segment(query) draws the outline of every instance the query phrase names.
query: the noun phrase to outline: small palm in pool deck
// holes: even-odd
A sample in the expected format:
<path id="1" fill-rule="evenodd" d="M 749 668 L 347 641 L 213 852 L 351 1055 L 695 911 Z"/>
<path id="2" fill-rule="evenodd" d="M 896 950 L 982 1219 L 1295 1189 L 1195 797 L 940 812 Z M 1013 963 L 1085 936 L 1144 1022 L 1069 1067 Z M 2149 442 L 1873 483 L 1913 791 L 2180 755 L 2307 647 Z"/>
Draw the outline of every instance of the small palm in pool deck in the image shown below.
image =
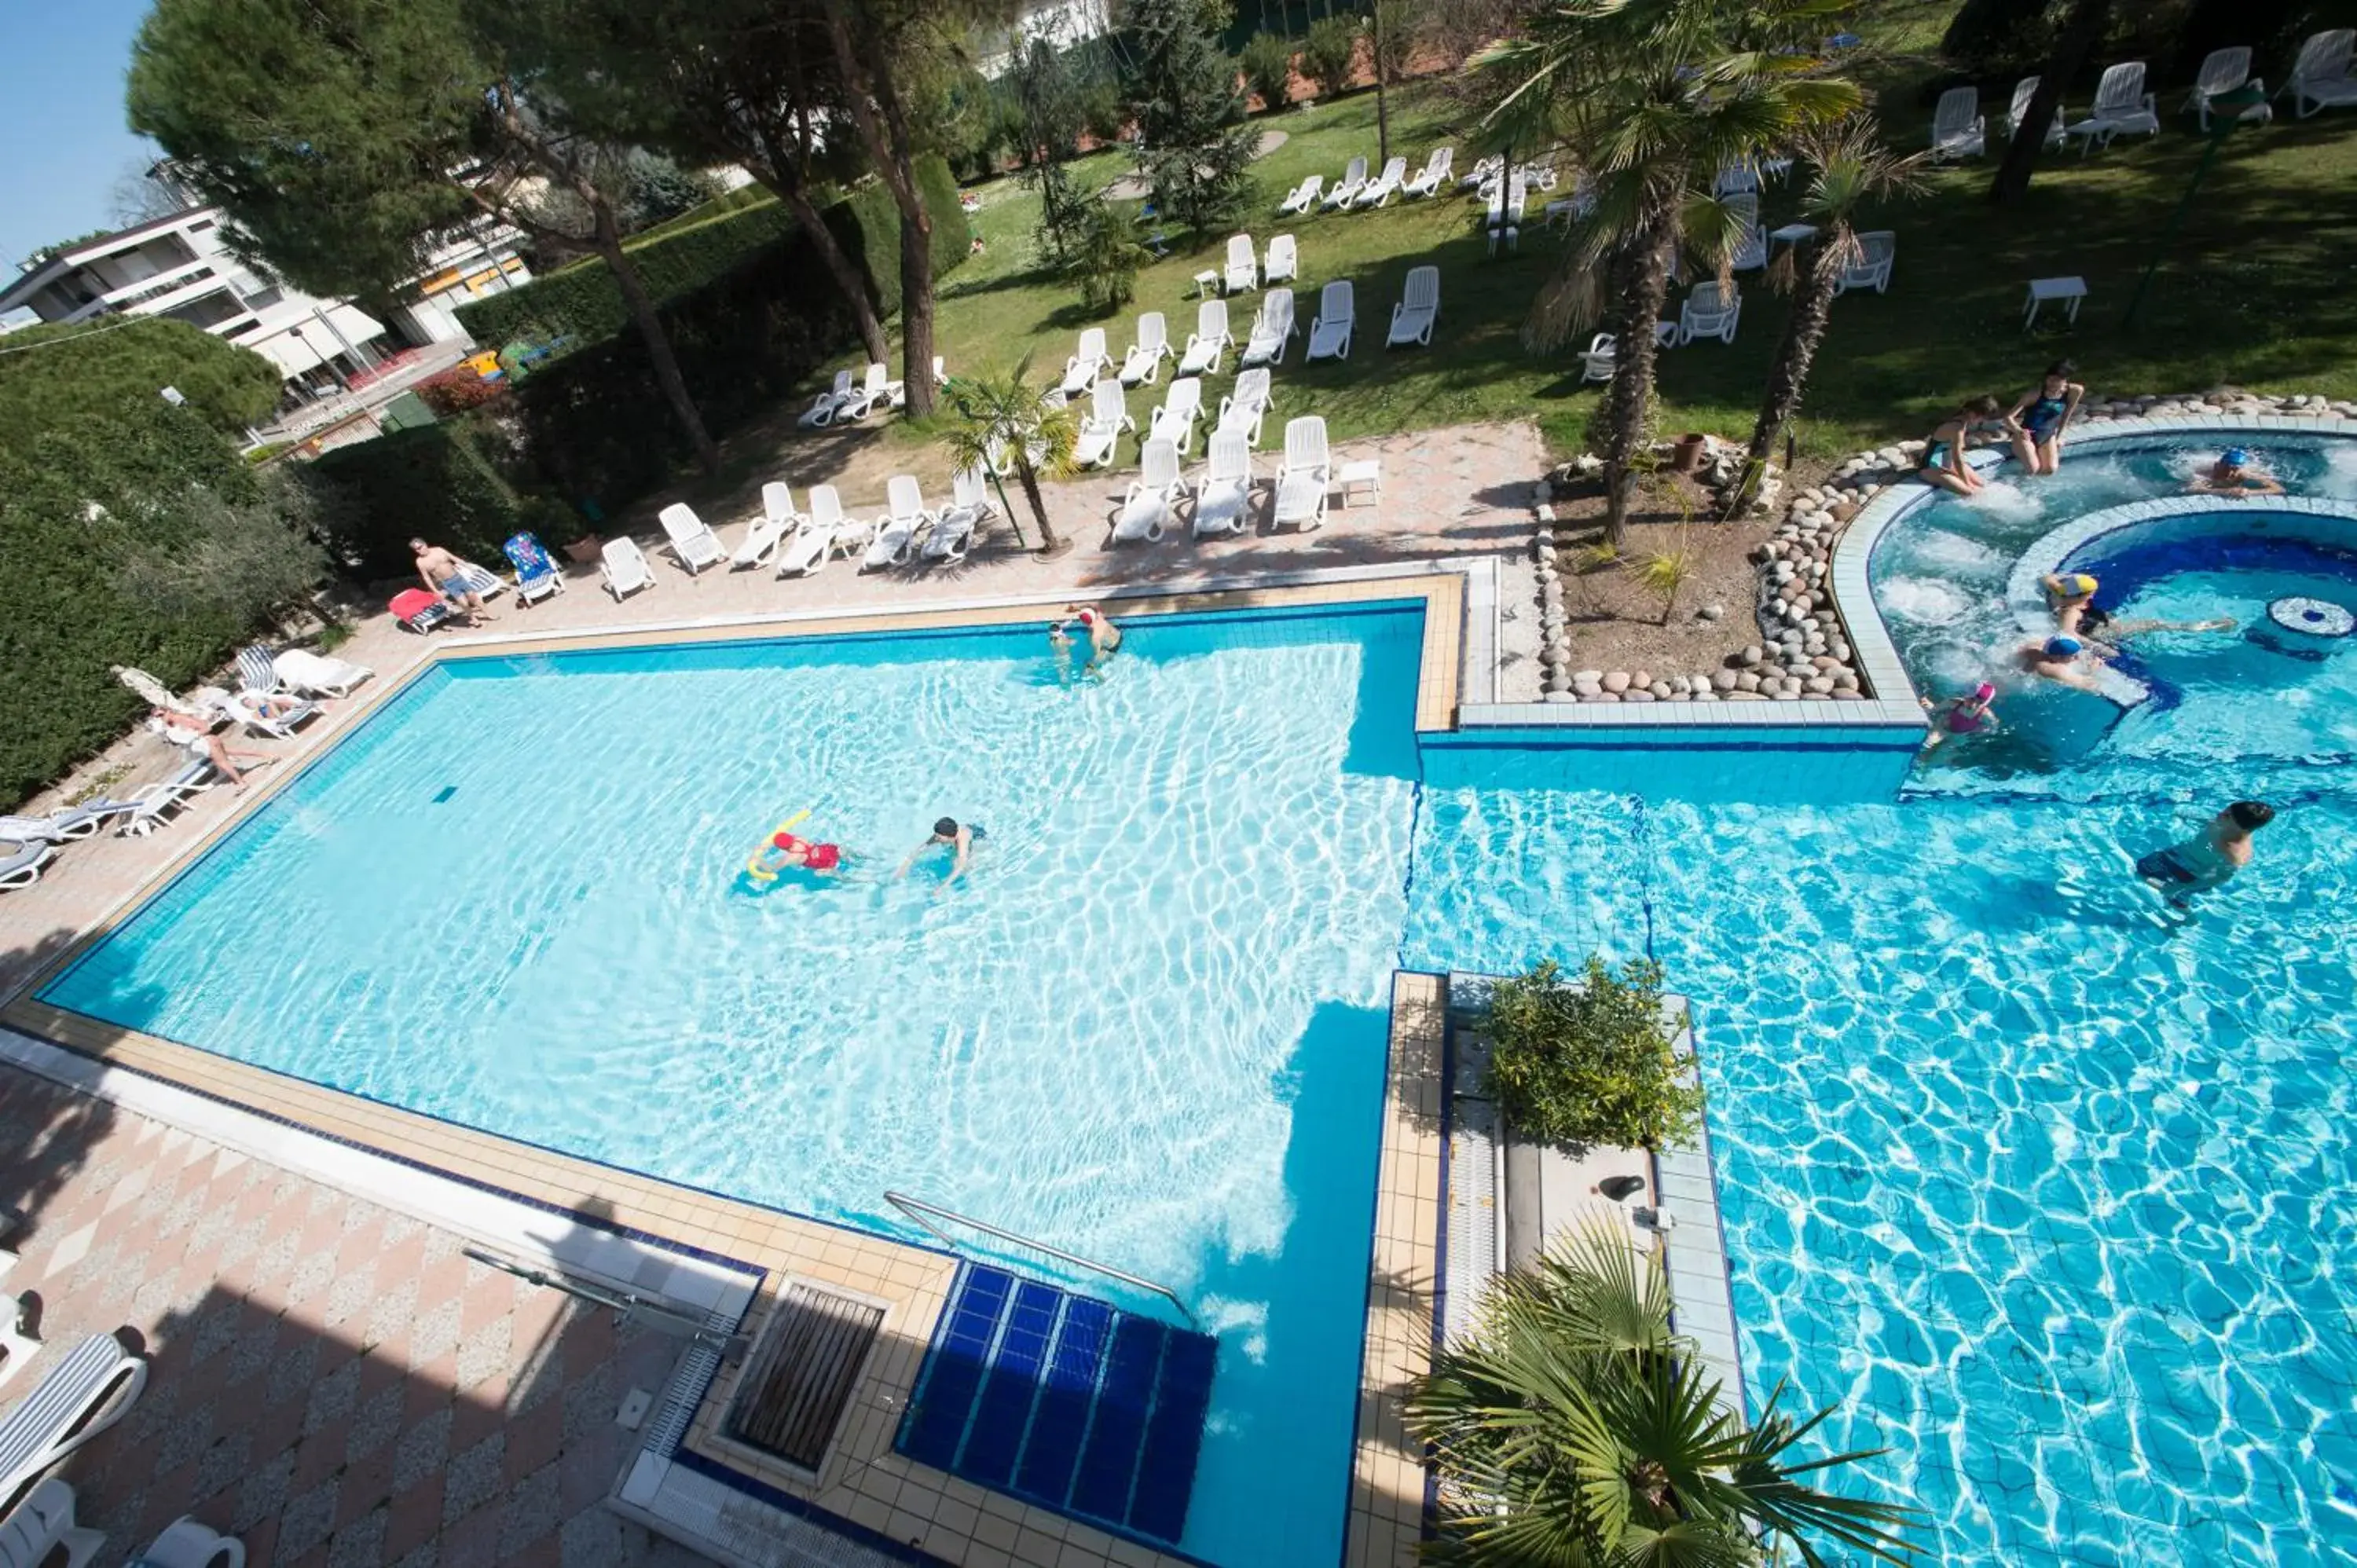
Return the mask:
<path id="1" fill-rule="evenodd" d="M 1028 353 L 1012 372 L 960 377 L 952 382 L 948 396 L 952 420 L 942 435 L 957 468 L 978 467 L 988 473 L 1012 472 L 1032 512 L 1041 542 L 1036 553 L 1045 558 L 1062 554 L 1070 546 L 1054 533 L 1040 488 L 1041 477 L 1060 478 L 1071 474 L 1079 427 L 1069 406 L 1048 403 L 1042 392 L 1028 384 L 1032 358 Z"/>
<path id="2" fill-rule="evenodd" d="M 1871 1455 L 1850 1452 L 1815 1459 L 1793 1451 L 1830 1412 L 1796 1423 L 1776 1410 L 1781 1387 L 1753 1424 L 1721 1406 L 1721 1389 L 1690 1343 L 1672 1335 L 1670 1288 L 1657 1254 L 1634 1251 L 1626 1223 L 1598 1221 L 1569 1230 L 1529 1270 L 1500 1278 L 1485 1300 L 1473 1335 L 1440 1353 L 1409 1394 L 1408 1424 L 1433 1450 L 1439 1475 L 1439 1531 L 1426 1552 L 1429 1561 L 1478 1564 L 1749 1563 L 1783 1559 L 1761 1552 L 1760 1538 L 1790 1544 L 1804 1563 L 1822 1565 L 1819 1542 L 1834 1542 L 1881 1562 L 1905 1563 L 1917 1548 L 1895 1532 L 1921 1520 L 1911 1509 L 1817 1491 L 1808 1482 L 1823 1471 Z"/>

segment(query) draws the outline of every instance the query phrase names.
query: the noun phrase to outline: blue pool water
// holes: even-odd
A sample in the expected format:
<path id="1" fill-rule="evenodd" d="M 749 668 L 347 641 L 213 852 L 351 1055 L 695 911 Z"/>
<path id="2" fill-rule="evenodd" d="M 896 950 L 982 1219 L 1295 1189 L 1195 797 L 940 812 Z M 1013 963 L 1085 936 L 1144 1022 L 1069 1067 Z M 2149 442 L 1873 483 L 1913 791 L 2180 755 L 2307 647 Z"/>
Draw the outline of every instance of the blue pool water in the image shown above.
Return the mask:
<path id="1" fill-rule="evenodd" d="M 2150 655 L 2183 697 L 2097 729 L 2025 706 L 2028 750 L 1949 760 L 1904 800 L 1857 800 L 1856 769 L 1826 755 L 1818 805 L 1742 804 L 1759 759 L 1723 752 L 1651 756 L 1645 797 L 1590 789 L 1577 753 L 1427 752 L 1412 739 L 1413 613 L 1144 622 L 1102 687 L 1058 684 L 1032 633 L 577 657 L 436 675 L 333 755 L 48 991 L 51 1000 L 302 1075 L 759 1200 L 874 1225 L 888 1185 L 985 1216 L 1200 1295 L 1223 1337 L 1211 1434 L 1184 1544 L 1221 1565 L 1336 1561 L 1368 1250 L 1387 979 L 1393 967 L 1490 969 L 1650 950 L 1695 1004 L 1750 1385 L 1838 1410 L 1825 1444 L 1887 1448 L 1853 1484 L 1926 1509 L 1928 1560 L 1954 1564 L 2339 1563 L 2357 1548 L 2357 1159 L 2352 1156 L 2357 799 L 2324 746 L 2351 722 L 2347 665 L 2222 644 Z M 945 810 L 994 830 L 972 887 L 733 888 L 748 846 L 803 804 L 830 835 L 892 860 Z M 1932 518 L 1877 566 L 1878 591 L 2002 580 L 2020 544 L 2072 513 L 2174 486 L 2164 454 L 2074 464 L 2029 520 Z M 2128 874 L 2133 860 L 2244 792 L 2280 804 L 2252 869 L 2187 919 L 2168 916 Z M 2332 585 L 2337 564 L 2272 559 L 2155 576 L 2123 611 Z M 2303 482 L 2330 484 L 2339 457 L 2319 448 Z M 1891 618 L 1910 664 L 1935 645 Z"/>

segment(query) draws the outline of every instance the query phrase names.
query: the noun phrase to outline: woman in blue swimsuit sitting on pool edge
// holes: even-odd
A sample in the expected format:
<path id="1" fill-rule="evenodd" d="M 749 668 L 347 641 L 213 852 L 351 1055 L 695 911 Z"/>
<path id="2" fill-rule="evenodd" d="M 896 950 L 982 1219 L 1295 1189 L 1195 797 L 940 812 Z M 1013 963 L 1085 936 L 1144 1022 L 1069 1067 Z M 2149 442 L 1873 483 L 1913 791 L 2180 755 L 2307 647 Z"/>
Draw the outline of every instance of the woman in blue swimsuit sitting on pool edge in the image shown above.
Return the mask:
<path id="1" fill-rule="evenodd" d="M 2028 474 L 2050 475 L 2059 470 L 2061 438 L 2085 393 L 2085 387 L 2071 379 L 2075 367 L 2066 359 L 2050 365 L 2039 387 L 2022 396 L 2006 416 L 2018 426 L 2013 444 L 2018 460 Z"/>

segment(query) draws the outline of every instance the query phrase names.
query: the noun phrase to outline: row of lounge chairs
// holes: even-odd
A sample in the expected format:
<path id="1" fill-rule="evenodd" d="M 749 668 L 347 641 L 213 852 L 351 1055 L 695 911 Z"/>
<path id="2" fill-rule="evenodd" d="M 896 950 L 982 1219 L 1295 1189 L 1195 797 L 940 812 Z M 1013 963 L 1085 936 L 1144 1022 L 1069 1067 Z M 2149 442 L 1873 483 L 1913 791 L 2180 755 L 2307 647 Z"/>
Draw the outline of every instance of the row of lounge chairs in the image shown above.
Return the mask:
<path id="1" fill-rule="evenodd" d="M 938 508 L 928 506 L 914 476 L 896 476 L 888 481 L 886 511 L 865 521 L 846 514 L 835 486 L 822 484 L 810 489 L 808 509 L 796 506 L 790 485 L 775 480 L 762 486 L 763 507 L 733 550 L 685 503 L 672 503 L 659 514 L 669 551 L 691 577 L 714 565 L 734 570 L 774 566 L 778 577 L 814 575 L 834 559 L 858 556 L 862 571 L 904 566 L 919 559 L 949 564 L 964 559 L 982 524 L 996 511 L 981 471 L 972 468 L 956 475 L 950 504 Z M 618 601 L 657 582 L 650 562 L 636 542 L 625 536 L 606 542 L 601 555 L 602 582 Z"/>
<path id="2" fill-rule="evenodd" d="M 831 387 L 816 395 L 811 406 L 796 420 L 800 428 L 812 429 L 863 419 L 871 413 L 897 411 L 906 406 L 906 382 L 891 379 L 888 368 L 880 362 L 869 362 L 861 380 L 856 383 L 849 369 L 837 371 Z M 942 356 L 934 356 L 931 371 L 937 384 L 946 386 L 949 379 Z"/>
<path id="3" fill-rule="evenodd" d="M 1198 479 L 1185 478 L 1180 465 L 1180 448 L 1168 436 L 1148 437 L 1143 449 L 1140 477 L 1130 485 L 1112 519 L 1112 542 L 1158 542 L 1176 524 L 1180 502 L 1192 499 L 1191 531 L 1195 538 L 1251 532 L 1250 508 L 1254 484 L 1251 448 L 1241 431 L 1224 429 L 1212 436 L 1205 467 Z M 1334 476 L 1324 420 L 1306 415 L 1287 422 L 1283 460 L 1272 484 L 1272 524 L 1308 531 L 1324 521 Z"/>
<path id="4" fill-rule="evenodd" d="M 1383 207 L 1395 196 L 1410 199 L 1435 196 L 1449 179 L 1453 163 L 1453 147 L 1442 146 L 1431 150 L 1422 169 L 1413 176 L 1408 175 L 1405 156 L 1392 156 L 1372 179 L 1369 176 L 1369 161 L 1363 156 L 1351 158 L 1341 177 L 1329 188 L 1323 175 L 1308 176 L 1279 203 L 1279 216 L 1305 215 L 1314 210 L 1364 210 Z"/>

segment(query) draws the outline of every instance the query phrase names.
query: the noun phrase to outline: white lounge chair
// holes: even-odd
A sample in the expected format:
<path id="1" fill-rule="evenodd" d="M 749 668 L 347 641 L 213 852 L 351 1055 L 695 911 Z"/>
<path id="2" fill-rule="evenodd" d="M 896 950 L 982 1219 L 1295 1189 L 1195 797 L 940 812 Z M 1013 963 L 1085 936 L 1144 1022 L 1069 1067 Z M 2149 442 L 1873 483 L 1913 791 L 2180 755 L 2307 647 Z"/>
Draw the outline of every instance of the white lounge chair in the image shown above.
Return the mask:
<path id="1" fill-rule="evenodd" d="M 188 1515 L 169 1524 L 145 1550 L 139 1560 L 148 1568 L 244 1568 L 248 1557 L 243 1543 L 234 1536 L 221 1534 Z"/>
<path id="2" fill-rule="evenodd" d="M 281 681 L 270 650 L 260 643 L 242 648 L 235 657 L 234 662 L 242 690 L 264 693 L 274 693 L 280 688 Z"/>
<path id="3" fill-rule="evenodd" d="M 487 603 L 507 591 L 510 585 L 506 579 L 472 562 L 460 560 L 457 576 L 462 586 Z"/>
<path id="4" fill-rule="evenodd" d="M 731 570 L 769 564 L 786 537 L 802 524 L 802 519 L 792 501 L 790 487 L 784 481 L 769 481 L 762 486 L 763 514 L 750 522 L 739 545 L 730 557 Z"/>
<path id="5" fill-rule="evenodd" d="M 1278 211 L 1279 216 L 1299 216 L 1307 213 L 1317 206 L 1323 191 L 1324 178 L 1323 175 L 1311 175 L 1304 179 L 1280 204 Z"/>
<path id="6" fill-rule="evenodd" d="M 1118 374 L 1119 382 L 1125 387 L 1155 381 L 1158 377 L 1160 361 L 1171 356 L 1165 317 L 1159 311 L 1144 313 L 1138 319 L 1136 340 L 1127 348 Z"/>
<path id="7" fill-rule="evenodd" d="M 166 824 L 171 813 L 184 808 L 188 802 L 211 787 L 214 771 L 209 759 L 193 757 L 167 779 L 139 787 L 128 796 L 132 810 L 124 816 L 118 831 L 123 836 L 146 836 Z"/>
<path id="8" fill-rule="evenodd" d="M 40 1380 L 0 1425 L 0 1515 L 4 1515 L 35 1481 L 65 1457 L 113 1425 L 125 1413 L 144 1388 L 149 1371 L 146 1359 L 127 1352 L 113 1334 L 93 1335 L 62 1358 L 52 1362 Z"/>
<path id="9" fill-rule="evenodd" d="M 2357 49 L 2357 29 L 2341 28 L 2314 33 L 2303 42 L 2282 95 L 2293 99 L 2296 118 L 2306 119 L 2321 109 L 2357 105 L 2357 78 L 2351 77 L 2352 51 Z"/>
<path id="10" fill-rule="evenodd" d="M 1961 86 L 1945 91 L 1936 103 L 1930 154 L 1932 162 L 1968 156 L 1981 156 L 1985 151 L 1985 121 L 1978 109 L 1977 91 L 1970 86 Z"/>
<path id="11" fill-rule="evenodd" d="M 2090 118 L 2066 128 L 2066 136 L 2080 139 L 2083 156 L 2098 145 L 2107 147 L 2114 137 L 2124 133 L 2157 135 L 2160 127 L 2156 95 L 2144 91 L 2145 62 L 2132 61 L 2108 66 L 2101 78 Z"/>
<path id="12" fill-rule="evenodd" d="M 673 502 L 662 508 L 658 517 L 673 553 L 681 565 L 694 576 L 706 566 L 728 560 L 728 555 L 716 535 L 686 503 Z"/>
<path id="13" fill-rule="evenodd" d="M 1136 430 L 1135 420 L 1126 412 L 1125 389 L 1119 381 L 1109 378 L 1097 381 L 1092 392 L 1092 412 L 1081 419 L 1074 457 L 1077 467 L 1100 467 L 1111 465 L 1122 432 Z"/>
<path id="14" fill-rule="evenodd" d="M 0 816 L 0 839 L 18 843 L 41 843 L 55 845 L 95 836 L 107 822 L 135 809 L 135 802 L 102 798 L 74 806 L 62 808 L 45 816 L 10 815 Z"/>
<path id="15" fill-rule="evenodd" d="M 1297 417 L 1286 424 L 1284 462 L 1276 478 L 1272 522 L 1278 527 L 1290 522 L 1304 531 L 1320 526 L 1325 514 L 1331 471 L 1325 422 L 1321 416 Z"/>
<path id="16" fill-rule="evenodd" d="M 605 586 L 619 602 L 636 590 L 654 586 L 654 579 L 645 556 L 634 542 L 626 536 L 606 542 L 601 548 L 601 571 Z"/>
<path id="17" fill-rule="evenodd" d="M 1725 205 L 1743 222 L 1743 231 L 1727 263 L 1731 271 L 1764 269 L 1767 260 L 1767 244 L 1765 232 L 1759 220 L 1759 198 L 1756 192 L 1729 195 L 1723 199 Z"/>
<path id="18" fill-rule="evenodd" d="M 1878 293 L 1887 291 L 1895 261 L 1896 238 L 1894 231 L 1863 231 L 1857 235 L 1857 250 L 1837 282 L 1836 294 L 1853 289 L 1870 287 Z"/>
<path id="19" fill-rule="evenodd" d="M 1453 161 L 1453 146 L 1445 145 L 1432 150 L 1426 164 L 1416 176 L 1403 184 L 1402 196 L 1410 199 L 1434 196 L 1448 179 Z"/>
<path id="20" fill-rule="evenodd" d="M 1244 368 L 1281 363 L 1289 340 L 1297 333 L 1294 311 L 1295 296 L 1291 288 L 1275 288 L 1266 293 L 1239 360 Z"/>
<path id="21" fill-rule="evenodd" d="M 1199 304 L 1197 328 L 1190 333 L 1174 373 L 1178 378 L 1217 373 L 1222 354 L 1235 345 L 1230 328 L 1228 306 L 1224 299 L 1213 298 Z"/>
<path id="22" fill-rule="evenodd" d="M 920 488 L 914 476 L 898 475 L 888 480 L 888 509 L 872 522 L 868 546 L 860 564 L 862 571 L 906 564 L 913 557 L 920 534 L 934 523 L 937 515 L 923 505 Z"/>
<path id="23" fill-rule="evenodd" d="M 1501 155 L 1491 154 L 1476 160 L 1468 172 L 1458 182 L 1460 190 L 1480 192 L 1487 200 L 1487 192 L 1490 183 L 1504 168 L 1504 160 Z"/>
<path id="24" fill-rule="evenodd" d="M 105 1532 L 75 1524 L 75 1496 L 69 1483 L 52 1477 L 35 1486 L 21 1504 L 0 1518 L 0 1563 L 11 1568 L 40 1568 L 60 1546 L 66 1552 L 65 1568 L 85 1568 L 105 1544 Z"/>
<path id="25" fill-rule="evenodd" d="M 858 420 L 879 409 L 888 410 L 899 408 L 905 404 L 905 384 L 890 379 L 887 366 L 871 361 L 866 368 L 864 381 L 837 410 L 835 420 Z"/>
<path id="26" fill-rule="evenodd" d="M 982 467 L 962 468 L 952 478 L 952 499 L 925 537 L 923 554 L 928 561 L 962 561 L 969 552 L 974 535 L 982 522 L 995 510 Z"/>
<path id="27" fill-rule="evenodd" d="M 1677 337 L 1680 344 L 1689 343 L 1698 337 L 1715 337 L 1730 345 L 1736 337 L 1740 309 L 1740 292 L 1732 283 L 1724 285 L 1712 279 L 1696 284 L 1683 302 Z"/>
<path id="28" fill-rule="evenodd" d="M 1272 238 L 1267 248 L 1262 275 L 1263 286 L 1272 286 L 1277 283 L 1294 281 L 1298 277 L 1297 248 L 1295 237 L 1290 234 L 1281 234 Z"/>
<path id="29" fill-rule="evenodd" d="M 815 575 L 837 552 L 846 554 L 864 541 L 867 529 L 845 516 L 836 487 L 821 483 L 809 490 L 810 510 L 794 533 L 785 542 L 778 554 L 778 577 Z"/>
<path id="30" fill-rule="evenodd" d="M 1231 237 L 1228 242 L 1223 274 L 1223 292 L 1233 293 L 1258 287 L 1258 265 L 1254 243 L 1249 234 L 1240 233 Z"/>
<path id="31" fill-rule="evenodd" d="M 1107 351 L 1106 333 L 1103 328 L 1089 328 L 1082 331 L 1075 353 L 1068 359 L 1063 377 L 1059 389 L 1067 398 L 1077 397 L 1090 389 L 1101 374 L 1113 371 L 1114 365 Z"/>
<path id="32" fill-rule="evenodd" d="M 1172 383 L 1163 404 L 1151 413 L 1146 436 L 1148 443 L 1157 439 L 1169 439 L 1183 456 L 1191 446 L 1195 428 L 1203 412 L 1200 378 L 1178 378 Z"/>
<path id="33" fill-rule="evenodd" d="M 1429 346 L 1439 308 L 1440 285 L 1438 267 L 1427 264 L 1412 268 L 1405 278 L 1402 300 L 1394 308 L 1385 347 L 1413 343 Z"/>
<path id="34" fill-rule="evenodd" d="M 26 842 L 0 839 L 0 890 L 10 890 L 30 886 L 38 880 L 42 868 L 51 856 L 51 850 L 45 842 Z M 0 1369 L 0 1380 L 5 1380 L 5 1369 Z"/>
<path id="35" fill-rule="evenodd" d="M 290 696 L 246 690 L 220 698 L 220 710 L 251 733 L 276 738 L 292 738 L 300 725 L 323 711 L 309 699 L 295 699 Z M 289 702 L 296 703 L 290 710 L 277 713 L 270 711 L 274 705 L 283 706 Z"/>
<path id="36" fill-rule="evenodd" d="M 796 422 L 802 429 L 821 428 L 832 424 L 845 403 L 852 398 L 854 391 L 852 372 L 848 369 L 836 371 L 831 386 L 814 396 L 812 405 Z"/>
<path id="37" fill-rule="evenodd" d="M 2018 133 L 2041 80 L 2040 76 L 2029 76 L 2018 81 L 2014 89 L 2006 117 L 2006 130 L 2008 140 Z M 2041 144 L 2043 149 L 2051 149 L 2061 145 L 2065 136 L 2064 120 L 2058 103 Z"/>
<path id="38" fill-rule="evenodd" d="M 1398 193 L 1406 177 L 1406 158 L 1402 156 L 1388 158 L 1378 177 L 1364 187 L 1352 204 L 1355 209 L 1365 209 L 1379 208 L 1386 204 L 1391 198 Z"/>
<path id="39" fill-rule="evenodd" d="M 2197 73 L 2196 82 L 2179 112 L 2196 112 L 2201 128 L 2206 133 L 2210 127 L 2211 103 L 2215 98 L 2246 86 L 2255 89 L 2262 101 L 2242 114 L 2245 121 L 2272 120 L 2272 110 L 2265 103 L 2266 91 L 2264 82 L 2250 76 L 2252 51 L 2247 46 L 2214 50 L 2205 57 Z"/>
<path id="40" fill-rule="evenodd" d="M 1321 291 L 1318 313 L 1313 321 L 1306 356 L 1310 362 L 1326 358 L 1347 359 L 1351 349 L 1354 319 L 1354 297 L 1352 285 L 1345 279 L 1328 283 Z"/>
<path id="41" fill-rule="evenodd" d="M 372 669 L 350 661 L 299 649 L 286 649 L 274 656 L 274 665 L 282 682 L 289 688 L 308 695 L 342 697 L 373 676 Z"/>
<path id="42" fill-rule="evenodd" d="M 1192 532 L 1197 539 L 1218 533 L 1244 533 L 1250 531 L 1249 508 L 1252 482 L 1250 448 L 1242 431 L 1224 427 L 1212 435 L 1206 468 L 1197 487 Z"/>
<path id="43" fill-rule="evenodd" d="M 1366 157 L 1359 156 L 1350 160 L 1342 178 L 1325 193 L 1322 202 L 1323 209 L 1329 210 L 1348 209 L 1366 188 L 1368 165 Z"/>
<path id="44" fill-rule="evenodd" d="M 1141 452 L 1141 476 L 1128 487 L 1113 524 L 1111 542 L 1159 541 L 1172 519 L 1173 508 L 1186 491 L 1177 446 L 1168 437 L 1151 436 Z"/>
<path id="45" fill-rule="evenodd" d="M 1258 446 L 1265 416 L 1273 403 L 1270 371 L 1265 366 L 1245 370 L 1239 376 L 1231 393 L 1222 398 L 1214 434 L 1236 433 L 1245 440 L 1248 449 Z"/>

